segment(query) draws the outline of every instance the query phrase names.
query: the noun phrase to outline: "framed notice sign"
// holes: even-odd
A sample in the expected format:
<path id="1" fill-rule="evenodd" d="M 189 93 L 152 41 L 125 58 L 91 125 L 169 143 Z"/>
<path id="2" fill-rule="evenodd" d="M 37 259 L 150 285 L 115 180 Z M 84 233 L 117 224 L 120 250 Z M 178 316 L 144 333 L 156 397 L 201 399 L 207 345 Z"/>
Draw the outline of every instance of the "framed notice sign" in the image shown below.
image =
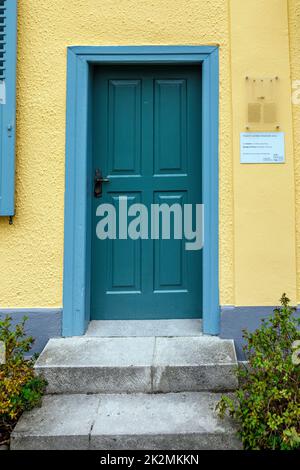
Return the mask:
<path id="1" fill-rule="evenodd" d="M 284 132 L 248 132 L 246 133 L 241 133 L 240 140 L 240 162 L 249 164 L 285 163 Z"/>

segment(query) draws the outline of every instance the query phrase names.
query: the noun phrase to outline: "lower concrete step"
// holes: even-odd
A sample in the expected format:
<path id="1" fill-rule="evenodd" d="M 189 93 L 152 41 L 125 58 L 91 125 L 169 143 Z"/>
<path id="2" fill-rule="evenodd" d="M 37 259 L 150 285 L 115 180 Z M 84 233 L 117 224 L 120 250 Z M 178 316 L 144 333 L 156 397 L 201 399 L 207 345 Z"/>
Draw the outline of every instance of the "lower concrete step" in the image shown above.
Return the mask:
<path id="1" fill-rule="evenodd" d="M 208 336 L 166 337 L 86 337 L 80 337 L 51 339 L 40 356 L 36 364 L 36 372 L 45 377 L 48 383 L 48 393 L 53 394 L 76 393 L 163 393 L 189 391 L 231 391 L 237 387 L 237 379 L 235 373 L 237 362 L 233 341 Z"/>
<path id="2" fill-rule="evenodd" d="M 220 394 L 204 392 L 186 392 L 188 393 L 150 394 L 62 395 L 44 397 L 42 407 L 23 414 L 12 435 L 11 442 L 11 449 L 16 450 L 88 449 L 103 450 L 152 449 L 169 450 L 238 449 L 242 447 L 236 435 L 236 428 L 230 419 L 220 420 L 215 410 L 216 405 L 220 398 Z"/>

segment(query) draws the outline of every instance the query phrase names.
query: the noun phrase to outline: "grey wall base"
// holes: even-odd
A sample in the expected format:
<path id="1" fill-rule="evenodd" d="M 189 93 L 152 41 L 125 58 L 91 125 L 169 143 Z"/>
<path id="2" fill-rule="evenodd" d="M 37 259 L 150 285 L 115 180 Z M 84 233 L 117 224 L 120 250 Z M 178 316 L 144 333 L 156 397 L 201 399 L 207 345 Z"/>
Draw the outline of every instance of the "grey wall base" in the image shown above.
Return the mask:
<path id="1" fill-rule="evenodd" d="M 238 360 L 244 360 L 242 330 L 246 329 L 253 332 L 260 324 L 262 319 L 268 317 L 272 314 L 274 307 L 223 307 L 221 310 L 221 328 L 220 337 L 226 339 L 234 339 L 238 358 Z M 12 318 L 15 325 L 25 314 L 28 318 L 27 327 L 27 333 L 33 336 L 36 340 L 32 352 L 41 352 L 49 338 L 57 337 L 61 336 L 62 314 L 62 309 L 6 309 L 0 311 L 0 319 L 9 314 Z"/>
<path id="2" fill-rule="evenodd" d="M 37 309 L 31 308 L 33 309 L 0 309 L 0 320 L 4 319 L 6 315 L 11 316 L 13 325 L 14 325 L 20 322 L 24 316 L 28 316 L 28 321 L 26 323 L 26 333 L 34 338 L 35 340 L 31 353 L 32 354 L 41 352 L 50 338 L 61 336 L 62 332 L 62 309 L 53 309 L 45 308 Z"/>
<path id="3" fill-rule="evenodd" d="M 234 339 L 238 361 L 244 361 L 246 358 L 243 350 L 243 346 L 245 343 L 243 339 L 243 330 L 247 329 L 250 333 L 260 326 L 262 319 L 265 319 L 271 316 L 275 307 L 262 307 L 257 306 L 253 307 L 223 307 L 221 311 L 221 328 L 220 337 L 226 339 Z"/>

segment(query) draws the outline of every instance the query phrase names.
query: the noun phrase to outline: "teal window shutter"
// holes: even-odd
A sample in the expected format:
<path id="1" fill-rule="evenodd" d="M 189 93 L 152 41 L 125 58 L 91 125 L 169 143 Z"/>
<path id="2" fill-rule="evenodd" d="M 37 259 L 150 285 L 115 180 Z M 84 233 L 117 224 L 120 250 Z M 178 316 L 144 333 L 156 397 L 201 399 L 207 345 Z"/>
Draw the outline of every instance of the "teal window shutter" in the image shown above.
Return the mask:
<path id="1" fill-rule="evenodd" d="M 15 170 L 15 126 L 16 104 L 16 54 L 17 32 L 17 0 L 0 0 L 0 216 L 14 216 Z"/>

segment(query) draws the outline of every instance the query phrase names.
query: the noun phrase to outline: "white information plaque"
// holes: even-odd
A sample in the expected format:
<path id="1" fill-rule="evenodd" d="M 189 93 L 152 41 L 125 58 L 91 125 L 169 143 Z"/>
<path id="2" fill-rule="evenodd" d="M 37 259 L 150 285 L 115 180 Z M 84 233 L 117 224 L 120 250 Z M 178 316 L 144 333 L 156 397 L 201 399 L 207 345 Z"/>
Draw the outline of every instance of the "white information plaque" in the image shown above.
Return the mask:
<path id="1" fill-rule="evenodd" d="M 278 163 L 284 163 L 285 159 L 284 136 L 284 132 L 248 132 L 246 133 L 241 133 L 240 140 L 240 162 L 243 163 L 257 164 Z"/>

